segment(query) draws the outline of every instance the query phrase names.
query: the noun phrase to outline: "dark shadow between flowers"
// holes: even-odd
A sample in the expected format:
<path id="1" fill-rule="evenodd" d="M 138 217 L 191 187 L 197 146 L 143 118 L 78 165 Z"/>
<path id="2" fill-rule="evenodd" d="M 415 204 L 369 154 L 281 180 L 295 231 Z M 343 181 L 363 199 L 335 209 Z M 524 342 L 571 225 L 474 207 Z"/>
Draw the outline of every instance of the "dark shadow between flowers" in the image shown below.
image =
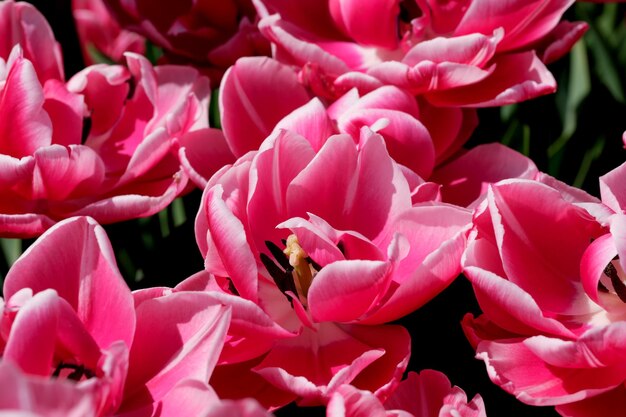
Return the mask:
<path id="1" fill-rule="evenodd" d="M 470 283 L 464 276 L 459 276 L 446 290 L 418 310 L 396 322 L 406 327 L 412 336 L 412 351 L 408 370 L 418 372 L 424 369 L 434 369 L 445 373 L 453 385 L 457 385 L 466 392 L 469 401 L 476 393 L 482 396 L 488 416 L 522 417 L 531 415 L 539 417 L 558 417 L 553 407 L 535 407 L 524 404 L 492 383 L 489 378 L 483 362 L 474 358 L 475 353 L 463 333 L 460 322 L 466 313 L 481 314 Z"/>

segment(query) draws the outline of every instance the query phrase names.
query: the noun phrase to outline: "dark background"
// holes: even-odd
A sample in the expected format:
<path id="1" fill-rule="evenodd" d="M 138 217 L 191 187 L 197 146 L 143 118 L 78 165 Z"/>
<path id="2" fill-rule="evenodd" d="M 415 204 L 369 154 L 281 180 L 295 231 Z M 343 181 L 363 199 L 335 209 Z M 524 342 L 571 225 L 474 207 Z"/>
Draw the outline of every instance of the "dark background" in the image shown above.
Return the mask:
<path id="1" fill-rule="evenodd" d="M 585 20 L 592 26 L 576 51 L 550 66 L 559 84 L 559 93 L 505 108 L 482 109 L 479 113 L 480 124 L 467 146 L 497 141 L 501 141 L 531 157 L 540 169 L 598 196 L 598 177 L 621 164 L 626 157 L 621 138 L 626 126 L 625 84 L 626 50 L 625 6 L 578 4 L 567 13 L 568 20 Z M 552 407 L 533 407 L 522 404 L 490 382 L 482 362 L 474 359 L 474 352 L 462 333 L 459 322 L 467 312 L 480 314 L 469 283 L 462 275 L 446 290 L 428 304 L 398 322 L 408 328 L 413 337 L 413 352 L 408 370 L 436 369 L 447 374 L 453 384 L 462 387 L 470 398 L 479 392 L 484 399 L 488 416 L 559 416 Z M 193 230 L 193 222 L 201 194 L 197 190 L 177 201 L 176 205 L 153 217 L 105 226 L 117 255 L 119 266 L 132 289 L 160 285 L 172 286 L 203 267 L 202 259 L 196 247 Z M 31 1 L 48 19 L 63 49 L 65 69 L 67 78 L 84 67 L 68 0 Z M 0 281 L 5 275 L 13 257 L 32 242 L 1 239 L 6 256 L 0 260 Z M 325 415 L 323 408 L 297 409 L 292 406 L 276 412 L 277 416 L 297 415 L 302 416 Z"/>

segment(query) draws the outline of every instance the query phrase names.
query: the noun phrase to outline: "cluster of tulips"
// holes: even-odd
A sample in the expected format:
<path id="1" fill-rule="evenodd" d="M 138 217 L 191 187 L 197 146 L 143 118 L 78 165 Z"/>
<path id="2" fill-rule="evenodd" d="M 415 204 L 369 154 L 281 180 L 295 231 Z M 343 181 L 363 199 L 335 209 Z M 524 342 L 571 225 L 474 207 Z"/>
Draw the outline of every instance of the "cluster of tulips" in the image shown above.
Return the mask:
<path id="1" fill-rule="evenodd" d="M 322 406 L 327 417 L 486 417 L 489 407 L 478 394 L 471 400 L 439 370 L 407 371 L 416 337 L 397 321 L 425 305 L 459 277 L 470 281 L 482 315 L 467 314 L 459 325 L 493 383 L 529 405 L 552 406 L 564 417 L 626 417 L 626 163 L 600 177 L 600 199 L 540 171 L 531 159 L 500 143 L 465 147 L 478 123 L 477 108 L 509 105 L 554 92 L 558 85 L 546 65 L 566 55 L 587 29 L 587 24 L 562 19 L 574 0 L 186 0 L 163 2 L 132 0 L 73 0 L 72 7 L 86 67 L 66 79 L 62 50 L 44 16 L 28 2 L 0 1 L 0 238 L 32 239 L 32 244 L 12 265 L 4 280 L 0 302 L 0 416 L 267 417 L 293 402 L 299 407 Z M 154 215 L 196 189 L 203 190 L 190 240 L 204 260 L 204 268 L 172 287 L 150 286 L 148 277 L 132 292 L 116 263 L 116 251 L 102 225 Z"/>

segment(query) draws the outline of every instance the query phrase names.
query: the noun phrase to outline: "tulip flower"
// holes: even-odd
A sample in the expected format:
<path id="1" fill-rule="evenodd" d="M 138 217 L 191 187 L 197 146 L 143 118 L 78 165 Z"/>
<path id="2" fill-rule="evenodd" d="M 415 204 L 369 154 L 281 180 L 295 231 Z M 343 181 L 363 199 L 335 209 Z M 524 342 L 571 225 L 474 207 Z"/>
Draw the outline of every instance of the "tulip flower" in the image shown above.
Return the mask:
<path id="1" fill-rule="evenodd" d="M 304 1 L 296 5 L 282 0 L 261 0 L 259 7 L 261 16 L 260 30 L 273 42 L 275 58 L 300 69 L 300 77 L 318 96 L 335 99 L 355 86 L 363 94 L 385 85 L 395 85 L 423 97 L 434 105 L 451 107 L 468 106 L 472 107 L 497 106 L 519 102 L 555 91 L 556 82 L 544 64 L 564 55 L 586 30 L 586 23 L 560 22 L 562 15 L 574 0 L 470 0 L 447 2 L 428 0 L 393 1 L 380 0 L 364 3 L 353 0 Z M 558 31 L 559 37 L 551 37 L 553 31 Z"/>
<path id="2" fill-rule="evenodd" d="M 384 138 L 390 156 L 405 168 L 404 173 L 411 177 L 415 201 L 428 201 L 436 199 L 462 206 L 475 205 L 485 194 L 488 184 L 507 178 L 535 178 L 539 171 L 532 161 L 509 148 L 496 144 L 479 146 L 468 151 L 461 148 L 475 125 L 473 109 L 437 108 L 413 97 L 404 90 L 393 86 L 383 86 L 362 97 L 355 88 L 332 104 L 326 104 L 318 98 L 311 98 L 291 68 L 268 58 L 241 58 L 226 74 L 222 84 L 220 100 L 224 138 L 235 155 L 241 156 L 250 151 L 256 150 L 267 136 L 281 129 L 297 132 L 307 138 L 315 151 L 319 150 L 330 135 L 337 133 L 349 134 L 357 144 L 360 139 L 360 129 L 364 126 L 374 130 Z M 193 174 L 194 168 L 203 169 L 199 160 L 188 169 L 192 178 L 202 178 L 196 183 L 204 187 L 209 177 Z"/>
<path id="3" fill-rule="evenodd" d="M 123 30 L 108 11 L 102 0 L 72 0 L 72 9 L 80 43 L 84 62 L 88 65 L 100 63 L 104 60 L 110 60 L 116 63 L 124 63 L 124 52 L 133 52 L 144 56 L 146 49 L 146 42 L 143 37 L 133 32 Z"/>
<path id="4" fill-rule="evenodd" d="M 327 417 L 355 417 L 366 415 L 373 417 L 391 417 L 395 416 L 412 417 L 486 417 L 485 407 L 482 398 L 478 395 L 468 403 L 467 398 L 464 391 L 458 387 L 451 387 L 449 380 L 443 373 L 432 370 L 425 370 L 420 373 L 410 372 L 405 380 L 401 382 L 390 398 L 382 403 L 369 392 L 360 390 L 348 385 L 341 387 L 333 396 L 328 406 Z"/>
<path id="5" fill-rule="evenodd" d="M 203 71 L 217 85 L 225 70 L 241 56 L 270 55 L 269 43 L 259 32 L 256 26 L 258 18 L 251 0 L 236 1 L 230 0 L 215 1 L 211 0 L 160 3 L 136 1 L 103 0 L 122 27 L 142 35 L 164 50 L 165 62 L 192 65 Z"/>
<path id="6" fill-rule="evenodd" d="M 3 39 L 17 43 L 0 55 L 0 93 L 0 220 L 0 236 L 27 237 L 37 236 L 58 221 L 76 215 L 89 215 L 101 222 L 108 223 L 154 214 L 165 207 L 187 187 L 188 178 L 182 170 L 179 154 L 186 160 L 195 160 L 209 153 L 213 157 L 204 163 L 201 172 L 210 174 L 233 159 L 224 141 L 212 134 L 208 126 L 209 81 L 194 69 L 176 66 L 152 67 L 145 58 L 134 54 L 126 55 L 127 67 L 102 65 L 89 66 L 65 83 L 62 77 L 57 45 L 45 20 L 31 5 L 9 1 L 0 5 L 0 18 L 8 20 L 2 28 L 15 27 L 15 31 Z M 37 30 L 17 31 L 31 20 L 42 26 Z"/>
<path id="7" fill-rule="evenodd" d="M 358 146 L 348 134 L 329 136 L 316 153 L 309 140 L 291 131 L 279 130 L 265 141 L 258 152 L 246 154 L 231 167 L 223 169 L 209 180 L 196 222 L 196 237 L 208 272 L 216 277 L 224 290 L 256 303 L 281 326 L 293 333 L 293 337 L 277 340 L 252 366 L 252 371 L 280 390 L 288 392 L 302 404 L 325 403 L 338 386 L 349 383 L 385 398 L 397 383 L 406 363 L 409 347 L 408 335 L 402 327 L 384 324 L 415 310 L 445 288 L 459 273 L 458 257 L 464 247 L 466 229 L 469 223 L 469 211 L 455 206 L 431 202 L 413 207 L 409 185 L 399 166 L 392 161 L 380 136 L 364 127 Z"/>
<path id="8" fill-rule="evenodd" d="M 95 417 L 96 415 L 93 405 L 94 401 L 92 395 L 76 390 L 72 382 L 61 379 L 49 379 L 25 374 L 13 365 L 7 361 L 0 361 L 0 383 L 4 389 L 0 393 L 0 415 L 7 415 L 5 410 L 11 410 L 8 415 L 15 416 L 29 416 L 46 417 L 51 416 L 84 417 Z"/>
<path id="9" fill-rule="evenodd" d="M 626 398 L 626 369 L 620 359 L 626 352 L 625 292 L 624 259 L 624 206 L 623 184 L 626 168 L 622 165 L 601 178 L 602 201 L 546 176 L 539 176 L 540 181 L 514 180 L 504 181 L 490 187 L 487 200 L 475 212 L 474 228 L 463 261 L 465 274 L 471 281 L 484 314 L 478 317 L 466 316 L 463 323 L 468 338 L 485 364 L 492 381 L 524 402 L 535 405 L 555 405 L 558 412 L 565 416 L 580 417 L 622 415 L 621 405 Z"/>
<path id="10" fill-rule="evenodd" d="M 97 416 L 149 416 L 159 409 L 162 416 L 177 416 L 192 410 L 204 410 L 220 401 L 207 384 L 224 344 L 224 338 L 230 322 L 231 308 L 207 292 L 146 293 L 132 294 L 117 269 L 112 249 L 104 231 L 92 218 L 76 217 L 58 223 L 41 236 L 15 263 L 6 277 L 3 290 L 6 299 L 0 319 L 0 336 L 3 346 L 0 366 L 13 365 L 28 378 L 41 378 L 18 390 L 25 401 L 20 407 L 32 407 L 26 396 L 29 390 L 69 392 L 67 402 L 59 402 L 59 406 L 89 402 L 89 410 Z"/>
<path id="11" fill-rule="evenodd" d="M 418 101 L 406 91 L 393 86 L 383 86 L 361 97 L 355 88 L 332 104 L 327 104 L 311 95 L 299 82 L 296 73 L 290 67 L 268 58 L 252 57 L 241 59 L 227 71 L 222 84 L 220 99 L 220 108 L 225 138 L 234 154 L 240 156 L 248 151 L 257 149 L 262 141 L 274 130 L 281 128 L 307 133 L 315 129 L 319 130 L 314 147 L 318 150 L 325 138 L 334 133 L 348 133 L 358 142 L 360 127 L 367 126 L 374 129 L 384 137 L 390 153 L 395 160 L 408 167 L 423 177 L 429 176 L 436 162 L 439 163 L 459 149 L 469 136 L 476 124 L 475 111 L 455 108 L 436 108 L 425 102 Z"/>

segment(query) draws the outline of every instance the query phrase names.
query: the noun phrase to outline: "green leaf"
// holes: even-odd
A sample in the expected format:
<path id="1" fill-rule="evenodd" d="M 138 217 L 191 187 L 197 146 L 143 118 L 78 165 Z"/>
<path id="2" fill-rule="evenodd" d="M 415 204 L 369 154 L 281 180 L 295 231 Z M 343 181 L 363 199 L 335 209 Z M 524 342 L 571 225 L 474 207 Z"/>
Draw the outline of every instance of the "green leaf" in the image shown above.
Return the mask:
<path id="1" fill-rule="evenodd" d="M 90 57 L 95 64 L 106 64 L 111 65 L 116 63 L 109 57 L 96 48 L 93 44 L 87 44 L 86 46 L 87 52 Z"/>
<path id="2" fill-rule="evenodd" d="M 209 110 L 209 125 L 214 128 L 221 129 L 221 123 L 219 105 L 219 88 L 212 90 L 210 105 Z"/>
<path id="3" fill-rule="evenodd" d="M 137 273 L 137 269 L 131 257 L 128 252 L 125 248 L 121 248 L 116 250 L 116 257 L 119 269 L 122 274 L 127 281 L 131 276 L 134 280 Z"/>
<path id="4" fill-rule="evenodd" d="M 570 67 L 567 85 L 563 86 L 566 95 L 564 101 L 562 98 L 561 112 L 563 123 L 563 129 L 559 138 L 548 147 L 548 157 L 552 158 L 562 150 L 576 130 L 577 122 L 577 109 L 582 102 L 589 94 L 591 90 L 591 86 L 586 44 L 582 42 L 578 42 L 572 49 L 570 56 Z"/>
<path id="5" fill-rule="evenodd" d="M 0 248 L 1 248 L 8 266 L 12 265 L 19 257 L 22 253 L 22 243 L 20 239 L 16 239 L 0 238 Z"/>
<path id="6" fill-rule="evenodd" d="M 592 26 L 587 34 L 587 39 L 589 46 L 594 58 L 595 66 L 594 68 L 599 80 L 605 85 L 615 100 L 621 103 L 625 103 L 622 84 L 612 56 L 615 54 L 608 50 L 607 45 Z"/>
<path id="7" fill-rule="evenodd" d="M 573 186 L 576 187 L 581 188 L 584 183 L 592 163 L 601 155 L 604 148 L 605 142 L 604 137 L 599 137 L 596 141 L 592 147 L 587 150 L 580 165 L 579 170 L 573 183 Z"/>
<path id="8" fill-rule="evenodd" d="M 158 213 L 158 217 L 161 234 L 161 237 L 166 238 L 170 233 L 170 229 L 168 215 L 168 208 L 165 208 Z M 150 248 L 154 247 L 154 241 L 152 240 L 149 245 L 146 242 L 146 246 L 150 247 Z M 152 237 L 149 233 L 146 233 L 147 236 Z"/>
<path id="9" fill-rule="evenodd" d="M 510 120 L 515 114 L 518 108 L 518 104 L 513 104 L 511 105 L 507 105 L 500 108 L 500 116 L 502 121 L 506 123 L 510 121 Z"/>
<path id="10" fill-rule="evenodd" d="M 171 206 L 171 210 L 173 219 L 173 223 L 175 227 L 178 227 L 185 223 L 187 219 L 184 204 L 182 198 L 178 198 L 173 201 Z"/>
<path id="11" fill-rule="evenodd" d="M 519 127 L 520 123 L 518 119 L 513 119 L 508 125 L 508 126 L 505 132 L 500 141 L 503 145 L 510 146 L 516 134 Z"/>
<path id="12" fill-rule="evenodd" d="M 145 277 L 145 274 L 143 270 L 140 268 L 136 270 L 134 279 L 136 283 L 137 282 L 141 282 Z"/>
<path id="13" fill-rule="evenodd" d="M 530 154 L 530 136 L 531 138 L 530 126 L 524 123 L 523 128 L 523 135 L 522 140 L 523 138 L 521 153 L 529 158 Z"/>
<path id="14" fill-rule="evenodd" d="M 157 65 L 158 61 L 163 55 L 163 49 L 157 46 L 151 42 L 147 40 L 146 39 L 145 48 L 145 55 L 148 60 L 153 64 L 151 65 Z"/>
<path id="15" fill-rule="evenodd" d="M 602 13 L 597 19 L 595 25 L 597 29 L 604 38 L 611 40 L 615 29 L 618 13 L 618 9 L 617 4 L 606 4 L 602 9 Z"/>

